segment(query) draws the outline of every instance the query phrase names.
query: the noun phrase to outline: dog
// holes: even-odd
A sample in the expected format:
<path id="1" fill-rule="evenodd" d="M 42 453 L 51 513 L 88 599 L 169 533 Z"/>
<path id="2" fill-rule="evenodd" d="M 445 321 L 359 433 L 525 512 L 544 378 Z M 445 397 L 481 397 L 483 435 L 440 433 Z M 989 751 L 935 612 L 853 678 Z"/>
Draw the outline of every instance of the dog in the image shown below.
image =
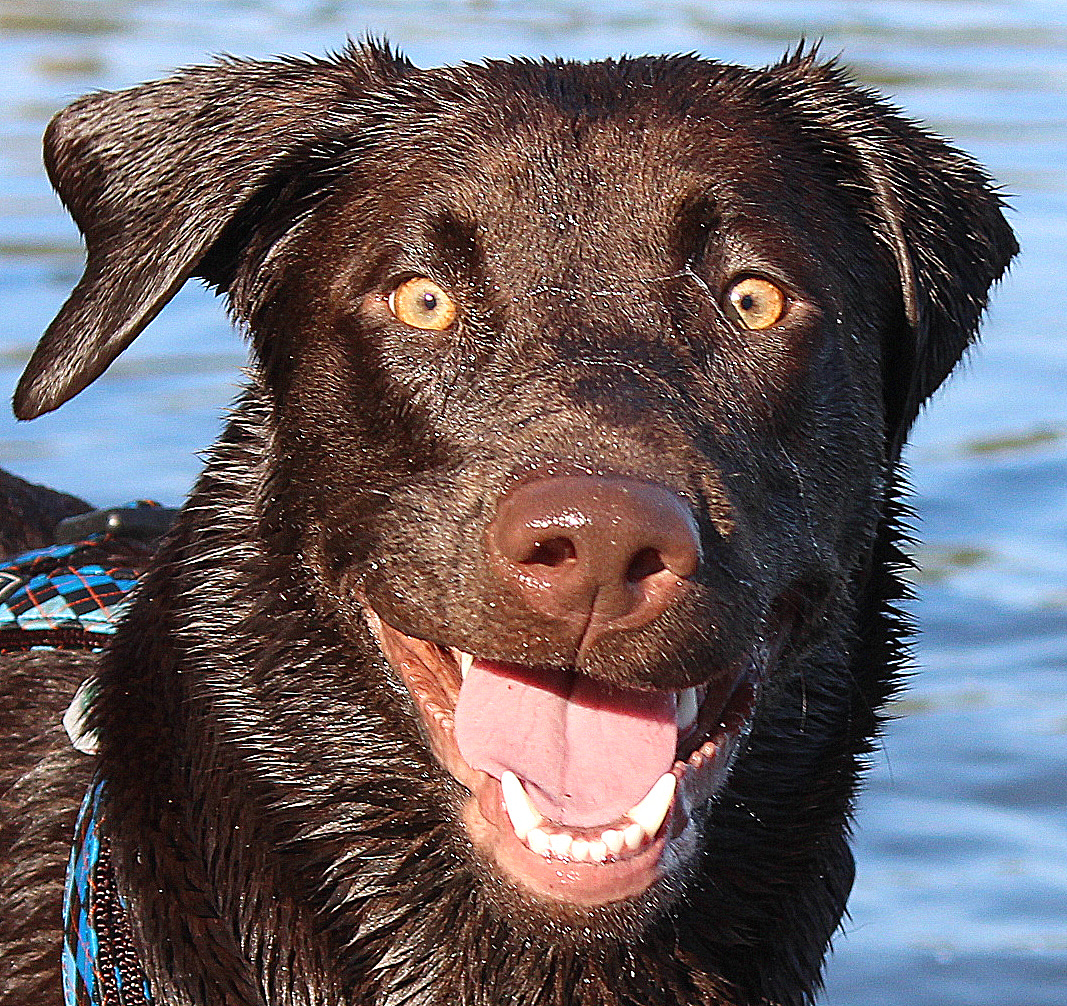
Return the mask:
<path id="1" fill-rule="evenodd" d="M 1017 250 L 998 191 L 980 167 L 803 45 L 767 69 L 741 68 L 688 55 L 581 63 L 519 59 L 425 70 L 369 40 L 327 59 L 223 60 L 125 91 L 88 95 L 57 115 L 45 135 L 47 171 L 86 239 L 86 272 L 29 361 L 13 402 L 22 420 L 55 408 L 94 381 L 192 275 L 221 292 L 252 345 L 250 377 L 187 503 L 149 561 L 114 639 L 101 653 L 60 647 L 7 652 L 0 675 L 0 724 L 5 740 L 0 908 L 1 1003 L 58 1002 L 65 873 L 76 827 L 98 841 L 114 939 L 106 979 L 136 974 L 111 1001 L 169 1004 L 808 1004 L 854 877 L 848 839 L 853 800 L 906 657 L 903 442 L 917 413 L 972 343 L 990 291 Z M 81 682 L 93 682 L 75 738 L 93 737 L 90 756 L 74 749 L 58 722 Z"/>

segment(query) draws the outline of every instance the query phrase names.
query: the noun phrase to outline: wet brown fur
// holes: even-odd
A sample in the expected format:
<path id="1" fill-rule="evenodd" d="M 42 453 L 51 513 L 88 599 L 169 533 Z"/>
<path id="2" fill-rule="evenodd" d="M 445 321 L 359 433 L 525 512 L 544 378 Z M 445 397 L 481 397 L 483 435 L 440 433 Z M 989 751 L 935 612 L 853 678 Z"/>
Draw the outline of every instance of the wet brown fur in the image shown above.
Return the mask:
<path id="1" fill-rule="evenodd" d="M 915 414 L 972 341 L 988 292 L 1016 249 L 995 191 L 978 166 L 806 51 L 759 71 L 682 56 L 587 64 L 516 61 L 422 71 L 381 47 L 360 46 L 329 60 L 225 61 L 125 92 L 89 96 L 58 116 L 47 135 L 48 169 L 87 240 L 88 272 L 31 361 L 15 402 L 23 418 L 53 408 L 97 377 L 191 273 L 222 290 L 255 348 L 250 383 L 99 671 L 102 687 L 93 714 L 104 744 L 97 766 L 108 782 L 106 827 L 145 967 L 159 1003 L 542 1004 L 805 1004 L 818 990 L 822 958 L 843 912 L 853 873 L 847 839 L 853 798 L 887 698 L 898 686 L 907 630 L 898 612 L 903 476 L 898 453 Z M 727 785 L 705 811 L 693 853 L 643 898 L 573 913 L 532 900 L 485 864 L 456 818 L 464 793 L 428 752 L 412 702 L 366 631 L 359 592 L 401 630 L 501 660 L 574 661 L 567 641 L 500 590 L 480 546 L 497 500 L 531 472 L 617 472 L 666 484 L 693 508 L 707 558 L 694 591 L 663 620 L 583 654 L 582 672 L 638 687 L 683 688 L 747 654 L 769 607 L 791 632 Z M 58 1002 L 59 894 L 69 831 L 91 764 L 70 750 L 57 721 L 92 657 L 35 652 L 0 659 L 0 961 L 0 1004 Z M 382 314 L 383 290 L 421 273 L 455 292 L 461 323 L 448 335 L 407 330 Z M 769 275 L 792 293 L 791 315 L 771 333 L 745 332 L 723 307 L 722 290 L 737 273 Z"/>

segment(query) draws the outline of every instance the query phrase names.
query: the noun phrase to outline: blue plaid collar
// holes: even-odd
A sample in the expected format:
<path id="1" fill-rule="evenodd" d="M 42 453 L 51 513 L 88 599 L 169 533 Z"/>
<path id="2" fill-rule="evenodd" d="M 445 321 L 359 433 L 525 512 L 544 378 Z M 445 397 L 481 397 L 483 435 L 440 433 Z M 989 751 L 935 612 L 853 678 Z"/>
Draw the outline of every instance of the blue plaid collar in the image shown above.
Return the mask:
<path id="1" fill-rule="evenodd" d="M 112 869 L 107 838 L 101 826 L 104 816 L 101 801 L 104 783 L 97 779 L 89 788 L 78 816 L 67 874 L 63 909 L 64 933 L 62 960 L 65 1006 L 151 1006 L 153 998 L 134 949 L 126 902 L 118 891 Z"/>

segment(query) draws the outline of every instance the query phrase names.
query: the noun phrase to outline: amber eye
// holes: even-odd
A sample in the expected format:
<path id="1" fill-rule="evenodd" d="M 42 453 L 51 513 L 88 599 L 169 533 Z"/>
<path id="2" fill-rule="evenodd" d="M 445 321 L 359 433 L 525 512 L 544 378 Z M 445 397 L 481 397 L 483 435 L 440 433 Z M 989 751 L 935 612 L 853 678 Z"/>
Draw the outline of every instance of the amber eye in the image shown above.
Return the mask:
<path id="1" fill-rule="evenodd" d="M 786 295 L 777 285 L 768 280 L 758 277 L 746 277 L 734 283 L 728 290 L 728 300 L 736 316 L 743 326 L 751 330 L 761 330 L 769 328 L 778 323 L 785 314 L 787 303 Z"/>
<path id="2" fill-rule="evenodd" d="M 437 284 L 425 277 L 414 277 L 403 282 L 389 295 L 388 306 L 397 319 L 407 325 L 424 330 L 444 330 L 452 324 L 456 317 L 456 305 L 446 292 Z"/>

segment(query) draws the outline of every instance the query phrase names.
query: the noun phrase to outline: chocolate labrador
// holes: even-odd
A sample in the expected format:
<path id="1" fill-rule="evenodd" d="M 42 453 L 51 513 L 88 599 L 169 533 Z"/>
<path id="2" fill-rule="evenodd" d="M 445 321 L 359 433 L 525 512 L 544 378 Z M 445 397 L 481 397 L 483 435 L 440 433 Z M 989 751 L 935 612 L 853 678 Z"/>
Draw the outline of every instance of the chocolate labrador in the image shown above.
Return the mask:
<path id="1" fill-rule="evenodd" d="M 907 620 L 901 615 L 902 445 L 912 420 L 973 339 L 990 290 L 1017 249 L 994 186 L 973 162 L 804 47 L 765 70 L 682 56 L 581 63 L 519 59 L 423 71 L 381 44 L 363 43 L 329 59 L 225 60 L 122 92 L 90 94 L 56 116 L 45 137 L 48 172 L 86 239 L 86 272 L 30 360 L 14 399 L 23 420 L 55 408 L 95 380 L 193 275 L 220 291 L 253 345 L 251 374 L 200 480 L 142 577 L 112 643 L 102 654 L 61 645 L 8 652 L 0 672 L 0 726 L 5 737 L 0 914 L 2 1003 L 58 1002 L 62 946 L 69 994 L 108 1003 L 217 1004 L 802 1004 L 810 1001 L 854 876 L 848 836 L 853 799 L 906 654 Z M 76 752 L 58 722 L 84 680 L 86 700 Z M 81 909 L 63 889 L 68 857 Z"/>

